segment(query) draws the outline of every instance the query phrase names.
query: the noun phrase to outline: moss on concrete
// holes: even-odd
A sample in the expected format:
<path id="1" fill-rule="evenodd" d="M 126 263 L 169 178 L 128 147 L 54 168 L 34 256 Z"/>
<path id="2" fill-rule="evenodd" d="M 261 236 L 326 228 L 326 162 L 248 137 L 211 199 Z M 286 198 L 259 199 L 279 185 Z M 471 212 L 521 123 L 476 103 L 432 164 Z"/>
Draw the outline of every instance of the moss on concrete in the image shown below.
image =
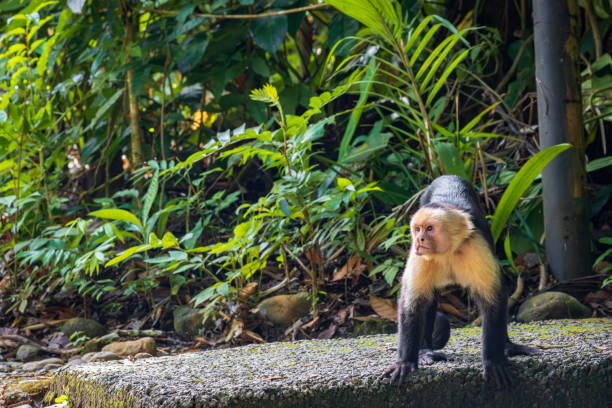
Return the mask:
<path id="1" fill-rule="evenodd" d="M 74 408 L 140 408 L 149 407 L 188 408 L 211 407 L 353 407 L 358 406 L 385 407 L 456 406 L 485 407 L 601 407 L 607 405 L 612 379 L 612 356 L 602 350 L 611 349 L 612 321 L 603 319 L 553 321 L 511 326 L 509 335 L 515 340 L 543 348 L 542 356 L 513 358 L 513 370 L 516 380 L 514 388 L 503 390 L 489 386 L 481 380 L 480 328 L 453 330 L 452 339 L 445 351 L 452 360 L 417 370 L 400 386 L 393 386 L 379 376 L 396 358 L 396 336 L 373 336 L 351 339 L 303 341 L 291 343 L 273 343 L 142 360 L 101 363 L 63 368 L 53 380 L 53 390 L 58 395 L 67 393 Z"/>

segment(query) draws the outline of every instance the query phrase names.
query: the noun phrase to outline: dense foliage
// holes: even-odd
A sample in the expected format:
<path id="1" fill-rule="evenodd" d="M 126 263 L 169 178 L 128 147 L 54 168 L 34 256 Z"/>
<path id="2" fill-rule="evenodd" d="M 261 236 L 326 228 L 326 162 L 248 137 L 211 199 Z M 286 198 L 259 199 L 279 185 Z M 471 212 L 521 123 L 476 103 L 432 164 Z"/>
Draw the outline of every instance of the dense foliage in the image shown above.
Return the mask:
<path id="1" fill-rule="evenodd" d="M 39 314 L 47 306 L 70 304 L 76 314 L 94 314 L 105 320 L 138 319 L 138 326 L 167 328 L 173 305 L 189 303 L 242 322 L 254 319 L 248 310 L 272 291 L 310 290 L 313 313 L 356 304 L 362 314 L 372 313 L 358 298 L 394 295 L 409 242 L 406 217 L 423 186 L 439 174 L 458 174 L 478 186 L 506 254 L 508 269 L 517 275 L 523 272 L 514 257 L 532 251 L 544 264 L 540 182 L 530 183 L 562 146 L 525 164 L 539 149 L 535 127 L 535 94 L 530 9 L 513 5 L 506 16 L 489 4 L 475 10 L 417 1 L 328 1 L 329 5 L 301 0 L 221 0 L 200 3 L 186 0 L 42 1 L 11 0 L 0 3 L 0 206 L 2 225 L 2 317 Z M 612 239 L 600 232 L 609 226 L 611 189 L 605 178 L 611 162 L 606 143 L 612 117 L 612 57 L 601 50 L 612 44 L 610 10 L 606 2 L 594 1 L 584 29 L 584 110 L 593 196 L 591 212 L 594 232 L 593 247 L 605 272 Z M 509 184 L 515 182 L 504 201 L 499 200 Z"/>

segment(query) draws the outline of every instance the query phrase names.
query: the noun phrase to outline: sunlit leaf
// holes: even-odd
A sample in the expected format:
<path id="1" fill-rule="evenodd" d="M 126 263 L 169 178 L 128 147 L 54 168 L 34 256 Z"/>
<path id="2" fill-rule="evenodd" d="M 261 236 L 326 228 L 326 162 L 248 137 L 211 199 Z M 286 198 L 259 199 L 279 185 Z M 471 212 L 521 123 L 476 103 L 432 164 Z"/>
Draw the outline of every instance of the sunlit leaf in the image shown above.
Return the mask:
<path id="1" fill-rule="evenodd" d="M 491 228 L 494 241 L 497 241 L 511 214 L 522 195 L 549 162 L 562 152 L 573 146 L 570 144 L 559 144 L 548 148 L 538 153 L 528 160 L 522 168 L 518 172 L 504 192 L 492 219 Z"/>
<path id="2" fill-rule="evenodd" d="M 139 219 L 131 213 L 125 210 L 114 208 L 116 209 L 104 209 L 92 212 L 87 215 L 91 216 L 106 219 L 120 221 L 124 221 L 132 223 L 142 228 L 142 225 Z"/>

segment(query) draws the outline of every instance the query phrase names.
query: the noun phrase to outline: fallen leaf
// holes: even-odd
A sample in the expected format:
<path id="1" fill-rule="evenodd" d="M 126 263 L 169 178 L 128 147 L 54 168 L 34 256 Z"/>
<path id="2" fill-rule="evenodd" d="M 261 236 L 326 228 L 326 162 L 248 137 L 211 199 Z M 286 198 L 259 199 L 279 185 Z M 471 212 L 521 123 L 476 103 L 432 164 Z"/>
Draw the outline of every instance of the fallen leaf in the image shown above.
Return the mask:
<path id="1" fill-rule="evenodd" d="M 347 313 L 348 315 L 350 310 L 351 314 L 350 312 L 351 316 L 354 308 L 354 305 L 350 305 L 346 307 L 339 310 L 336 316 L 335 320 L 337 324 L 342 325 L 346 321 Z"/>
<path id="2" fill-rule="evenodd" d="M 332 277 L 332 281 L 337 281 L 349 276 L 356 264 L 360 261 L 360 256 L 357 254 L 353 254 L 340 270 L 336 271 Z"/>
<path id="3" fill-rule="evenodd" d="M 242 335 L 243 338 L 246 337 L 249 339 L 257 341 L 263 343 L 265 343 L 265 340 L 260 336 L 256 333 L 250 330 L 243 330 Z"/>
<path id="4" fill-rule="evenodd" d="M 327 329 L 319 333 L 320 334 L 316 337 L 319 339 L 331 339 L 334 335 L 336 331 L 337 327 L 336 325 L 332 323 Z"/>
<path id="5" fill-rule="evenodd" d="M 381 298 L 370 294 L 369 298 L 370 304 L 372 308 L 379 316 L 393 321 L 397 321 L 397 310 L 395 304 L 389 299 Z"/>

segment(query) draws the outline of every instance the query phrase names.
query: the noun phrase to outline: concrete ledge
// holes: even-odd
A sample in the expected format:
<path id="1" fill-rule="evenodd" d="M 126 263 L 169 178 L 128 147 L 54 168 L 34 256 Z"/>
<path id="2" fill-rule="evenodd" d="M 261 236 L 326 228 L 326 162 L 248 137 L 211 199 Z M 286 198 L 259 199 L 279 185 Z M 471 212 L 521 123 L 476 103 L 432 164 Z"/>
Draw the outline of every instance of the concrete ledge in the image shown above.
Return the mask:
<path id="1" fill-rule="evenodd" d="M 452 360 L 420 369 L 399 387 L 380 379 L 380 375 L 396 358 L 396 336 L 372 336 L 350 339 L 302 341 L 290 343 L 272 343 L 141 360 L 98 363 L 62 368 L 54 378 L 52 390 L 56 395 L 67 394 L 74 408 L 138 408 L 149 407 L 188 408 L 211 407 L 389 407 L 492 407 L 604 407 L 609 403 L 612 391 L 612 320 L 606 319 L 550 321 L 510 326 L 510 336 L 516 342 L 542 347 L 544 353 L 537 357 L 516 357 L 512 359 L 516 382 L 512 389 L 500 390 L 485 385 L 481 379 L 480 342 L 481 329 L 475 328 L 454 330 L 445 351 Z"/>

